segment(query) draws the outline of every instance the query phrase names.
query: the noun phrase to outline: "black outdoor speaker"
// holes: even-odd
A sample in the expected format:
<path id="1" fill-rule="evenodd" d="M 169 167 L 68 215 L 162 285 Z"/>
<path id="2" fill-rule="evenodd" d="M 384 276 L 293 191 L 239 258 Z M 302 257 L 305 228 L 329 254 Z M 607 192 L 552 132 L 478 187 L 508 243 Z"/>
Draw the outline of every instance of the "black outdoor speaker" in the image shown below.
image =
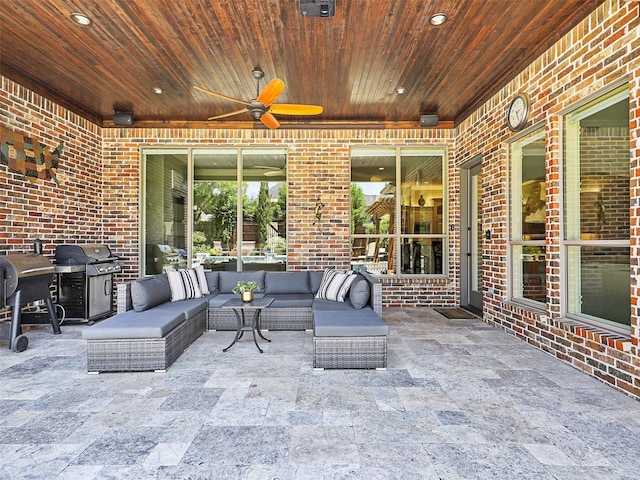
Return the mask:
<path id="1" fill-rule="evenodd" d="M 437 114 L 421 114 L 420 119 L 420 125 L 423 127 L 437 126 L 439 122 L 439 118 Z"/>
<path id="2" fill-rule="evenodd" d="M 131 113 L 125 113 L 121 112 L 119 113 L 115 113 L 113 117 L 113 121 L 116 126 L 131 126 L 133 122 L 133 114 Z"/>

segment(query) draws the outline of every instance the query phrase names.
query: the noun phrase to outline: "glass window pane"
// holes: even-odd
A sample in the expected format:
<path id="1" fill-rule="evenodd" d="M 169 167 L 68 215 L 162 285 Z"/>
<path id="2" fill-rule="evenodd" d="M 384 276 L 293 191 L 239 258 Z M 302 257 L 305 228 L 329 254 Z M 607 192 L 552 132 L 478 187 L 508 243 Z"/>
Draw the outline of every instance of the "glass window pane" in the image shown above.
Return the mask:
<path id="1" fill-rule="evenodd" d="M 614 240 L 629 239 L 630 172 L 629 167 L 630 150 L 629 121 L 629 105 L 628 92 L 624 91 L 621 98 L 612 103 L 619 95 L 603 100 L 601 106 L 599 101 L 574 114 L 568 116 L 566 128 L 565 163 L 565 179 L 566 231 L 568 240 Z"/>
<path id="2" fill-rule="evenodd" d="M 286 238 L 285 219 L 286 211 L 282 207 L 286 205 L 286 197 L 280 198 L 286 191 L 286 151 L 279 149 L 244 149 L 242 153 L 242 226 L 242 238 L 237 240 L 242 247 L 238 250 L 242 259 L 242 270 L 286 270 Z"/>
<path id="3" fill-rule="evenodd" d="M 570 274 L 568 283 L 569 297 L 569 313 L 601 320 L 616 326 L 630 327 L 630 249 L 626 247 L 594 247 L 574 246 L 569 248 L 568 265 Z"/>
<path id="4" fill-rule="evenodd" d="M 443 250 L 443 241 L 439 238 L 422 238 L 411 237 L 407 238 L 403 238 L 402 243 L 401 255 L 402 265 L 401 273 L 406 274 L 443 274 L 442 268 L 443 262 L 442 254 Z"/>
<path id="5" fill-rule="evenodd" d="M 236 211 L 237 197 L 237 151 L 234 149 L 201 151 L 194 152 L 194 181 L 193 254 L 194 263 L 201 264 L 210 269 L 236 271 L 236 263 L 234 242 L 237 219 Z"/>
<path id="6" fill-rule="evenodd" d="M 415 150 L 403 150 L 401 160 L 401 199 L 402 205 L 401 234 L 431 234 L 443 232 L 443 177 L 442 154 L 431 154 L 427 152 Z"/>
<path id="7" fill-rule="evenodd" d="M 174 151 L 176 152 L 144 152 L 144 179 L 143 196 L 144 200 L 143 215 L 144 220 L 142 245 L 143 257 L 142 270 L 146 276 L 160 273 L 166 269 L 187 267 L 187 263 L 188 207 L 187 197 L 188 193 L 188 177 L 187 173 L 188 157 L 186 152 Z"/>
<path id="8" fill-rule="evenodd" d="M 546 298 L 545 246 L 532 246 L 514 245 L 512 249 L 512 285 L 513 297 L 517 299 L 524 299 L 545 304 Z"/>
<path id="9" fill-rule="evenodd" d="M 351 194 L 352 269 L 363 270 L 373 274 L 389 273 L 389 269 L 393 269 L 393 254 L 389 252 L 393 247 L 394 238 L 389 236 L 394 230 L 396 202 L 395 198 L 396 186 L 396 156 L 395 149 L 376 149 L 358 148 L 351 151 L 351 173 L 352 177 Z"/>

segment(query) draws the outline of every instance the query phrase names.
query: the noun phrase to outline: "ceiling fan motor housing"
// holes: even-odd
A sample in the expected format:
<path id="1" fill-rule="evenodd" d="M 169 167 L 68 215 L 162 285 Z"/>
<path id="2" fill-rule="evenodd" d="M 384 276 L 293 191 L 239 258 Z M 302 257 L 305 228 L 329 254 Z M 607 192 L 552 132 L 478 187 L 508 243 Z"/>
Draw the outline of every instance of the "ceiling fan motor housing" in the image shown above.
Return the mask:
<path id="1" fill-rule="evenodd" d="M 300 12 L 303 16 L 310 17 L 331 17 L 335 15 L 335 0 L 299 0 Z"/>
<path id="2" fill-rule="evenodd" d="M 251 101 L 251 105 L 248 109 L 250 113 L 253 117 L 255 120 L 259 120 L 262 116 L 268 109 L 263 103 L 256 100 L 252 100 L 254 101 Z"/>

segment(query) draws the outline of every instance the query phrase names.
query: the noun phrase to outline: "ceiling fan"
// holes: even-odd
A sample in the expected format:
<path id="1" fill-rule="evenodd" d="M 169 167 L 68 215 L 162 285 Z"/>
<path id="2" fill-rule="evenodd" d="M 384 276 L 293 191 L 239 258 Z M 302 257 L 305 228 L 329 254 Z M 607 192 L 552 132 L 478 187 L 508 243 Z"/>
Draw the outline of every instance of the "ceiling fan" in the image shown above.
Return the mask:
<path id="1" fill-rule="evenodd" d="M 278 121 L 273 114 L 290 115 L 317 115 L 322 113 L 323 107 L 315 105 L 289 104 L 274 104 L 275 101 L 285 89 L 285 82 L 277 77 L 272 80 L 260 91 L 260 81 L 264 76 L 264 72 L 256 68 L 251 73 L 257 84 L 257 92 L 255 100 L 245 101 L 231 97 L 196 86 L 193 87 L 202 92 L 227 100 L 245 105 L 242 109 L 215 116 L 209 117 L 208 120 L 214 120 L 231 116 L 246 112 L 250 112 L 254 119 L 259 120 L 270 129 L 277 129 L 280 125 Z"/>

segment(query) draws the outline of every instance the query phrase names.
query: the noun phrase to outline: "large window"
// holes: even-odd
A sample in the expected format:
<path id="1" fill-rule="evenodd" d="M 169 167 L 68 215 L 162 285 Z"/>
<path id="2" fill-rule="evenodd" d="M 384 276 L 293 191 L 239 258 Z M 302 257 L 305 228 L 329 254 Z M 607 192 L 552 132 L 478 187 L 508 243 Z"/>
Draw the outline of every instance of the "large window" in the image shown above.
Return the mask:
<path id="1" fill-rule="evenodd" d="M 567 292 L 566 307 L 568 315 L 623 330 L 630 329 L 630 178 L 629 95 L 627 87 L 623 87 L 579 108 L 567 115 L 565 119 L 564 170 L 564 220 Z"/>
<path id="2" fill-rule="evenodd" d="M 236 271 L 261 269 L 286 270 L 286 151 L 282 149 L 234 148 L 167 150 L 146 150 L 143 154 L 143 254 L 142 270 L 147 274 L 159 273 L 166 269 L 201 264 L 207 269 Z"/>
<path id="3" fill-rule="evenodd" d="M 443 148 L 417 148 L 401 147 L 379 148 L 358 147 L 351 150 L 351 219 L 352 269 L 364 270 L 374 274 L 392 274 L 415 275 L 444 274 L 445 270 L 445 239 L 443 224 L 446 217 L 445 184 L 445 153 Z"/>
<path id="4" fill-rule="evenodd" d="M 511 259 L 511 286 L 512 298 L 517 301 L 530 302 L 542 306 L 545 302 L 546 283 L 545 266 L 545 223 L 546 201 L 545 164 L 545 151 L 544 130 L 538 130 L 511 144 L 511 153 L 510 212 L 511 216 L 510 233 Z"/>

